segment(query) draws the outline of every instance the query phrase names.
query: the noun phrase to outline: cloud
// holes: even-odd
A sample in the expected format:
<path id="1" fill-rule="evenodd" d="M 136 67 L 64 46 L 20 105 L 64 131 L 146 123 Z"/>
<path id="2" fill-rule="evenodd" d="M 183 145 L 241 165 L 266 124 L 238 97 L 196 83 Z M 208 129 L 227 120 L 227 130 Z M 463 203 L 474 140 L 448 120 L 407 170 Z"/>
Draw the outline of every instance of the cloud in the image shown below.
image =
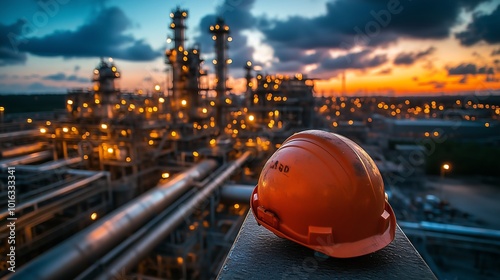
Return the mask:
<path id="1" fill-rule="evenodd" d="M 451 0 L 434 1 L 430 0 L 412 1 L 380 0 L 331 0 L 326 5 L 326 13 L 318 17 L 308 18 L 297 16 L 293 16 L 283 20 L 261 20 L 267 24 L 261 24 L 268 43 L 272 45 L 275 50 L 284 46 L 292 45 L 302 49 L 325 48 L 350 49 L 356 46 L 385 46 L 396 41 L 401 38 L 430 39 L 445 39 L 449 37 L 452 28 L 458 23 L 461 11 L 465 9 L 471 10 L 481 3 L 488 0 L 461 1 Z"/>
<path id="2" fill-rule="evenodd" d="M 432 54 L 435 50 L 434 46 L 427 49 L 427 50 L 414 53 L 415 52 L 403 52 L 397 55 L 394 61 L 395 66 L 396 65 L 411 65 L 415 63 L 418 60 Z"/>
<path id="3" fill-rule="evenodd" d="M 432 85 L 435 89 L 441 89 L 445 87 L 447 83 L 448 82 L 443 81 L 431 80 L 433 81 L 422 82 L 417 85 L 424 86 Z"/>
<path id="4" fill-rule="evenodd" d="M 364 50 L 357 52 L 349 53 L 345 55 L 331 58 L 324 59 L 321 63 L 321 69 L 328 70 L 335 70 L 358 69 L 362 69 L 376 67 L 381 65 L 387 62 L 387 57 L 385 54 L 371 55 L 372 51 L 370 50 Z"/>
<path id="5" fill-rule="evenodd" d="M 495 56 L 500 55 L 500 47 L 499 49 L 493 50 L 491 54 L 491 56 Z"/>
<path id="6" fill-rule="evenodd" d="M 132 27 L 132 23 L 119 7 L 112 7 L 103 9 L 90 21 L 73 31 L 65 30 L 59 30 L 40 38 L 37 37 L 27 38 L 25 42 L 19 45 L 19 50 L 41 56 L 61 56 L 65 58 L 80 57 L 93 57 L 106 56 L 134 61 L 150 61 L 160 56 L 161 52 L 152 49 L 152 47 L 141 39 L 136 39 L 132 36 L 125 33 Z"/>
<path id="7" fill-rule="evenodd" d="M 23 20 L 19 20 L 11 25 L 4 25 L 0 22 L 0 66 L 3 66 L 19 64 L 24 64 L 27 59 L 27 55 L 24 53 L 18 51 L 17 45 L 20 40 L 15 37 L 15 34 L 20 34 L 21 29 L 24 24 Z"/>
<path id="8" fill-rule="evenodd" d="M 467 64 L 463 63 L 455 67 L 449 67 L 447 68 L 448 72 L 448 75 L 452 76 L 455 75 L 469 75 L 484 74 L 491 75 L 489 74 L 494 74 L 494 68 L 492 67 L 485 66 L 481 67 L 477 67 L 476 64 L 469 63 Z"/>
<path id="9" fill-rule="evenodd" d="M 75 75 L 67 75 L 61 72 L 59 73 L 53 74 L 42 77 L 43 80 L 60 81 L 72 81 L 82 83 L 89 83 L 91 79 L 87 78 L 79 77 Z"/>
<path id="10" fill-rule="evenodd" d="M 375 75 L 388 75 L 392 73 L 392 68 L 386 68 L 384 69 L 383 69 L 375 73 Z"/>
<path id="11" fill-rule="evenodd" d="M 500 32 L 499 28 L 500 24 L 500 3 L 491 14 L 484 14 L 476 13 L 473 18 L 472 22 L 468 24 L 466 30 L 455 34 L 456 38 L 459 40 L 462 45 L 467 46 L 471 46 L 481 41 L 484 41 L 489 44 L 495 44 L 500 43 Z"/>

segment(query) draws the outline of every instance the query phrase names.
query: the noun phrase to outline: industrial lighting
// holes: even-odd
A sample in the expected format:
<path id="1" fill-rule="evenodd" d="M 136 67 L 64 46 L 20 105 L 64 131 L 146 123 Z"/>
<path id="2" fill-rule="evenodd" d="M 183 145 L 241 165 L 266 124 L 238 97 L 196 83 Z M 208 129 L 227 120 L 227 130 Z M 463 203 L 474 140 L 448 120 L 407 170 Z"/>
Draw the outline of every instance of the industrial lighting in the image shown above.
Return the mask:
<path id="1" fill-rule="evenodd" d="M 199 155 L 200 154 L 196 151 L 195 151 L 192 153 L 194 157 L 198 157 Z"/>
<path id="2" fill-rule="evenodd" d="M 41 127 L 40 132 L 44 134 L 45 133 L 48 131 L 44 128 L 42 128 Z"/>
<path id="3" fill-rule="evenodd" d="M 240 207 L 240 205 L 238 204 L 234 204 L 234 208 L 237 209 L 241 208 Z"/>
<path id="4" fill-rule="evenodd" d="M 89 156 L 88 158 L 88 155 L 84 155 L 83 158 L 84 160 L 88 160 Z"/>
<path id="5" fill-rule="evenodd" d="M 131 162 L 131 158 L 130 157 L 126 157 L 126 162 Z"/>
<path id="6" fill-rule="evenodd" d="M 446 163 L 445 164 L 444 163 L 442 167 L 444 170 L 448 170 L 452 167 L 448 164 Z"/>
<path id="7" fill-rule="evenodd" d="M 187 104 L 187 101 L 184 99 L 182 101 L 181 99 L 181 104 L 184 108 Z"/>
<path id="8" fill-rule="evenodd" d="M 61 130 L 63 130 L 63 132 L 67 133 L 69 130 L 67 127 L 65 127 Z"/>
<path id="9" fill-rule="evenodd" d="M 165 179 L 169 178 L 170 177 L 170 173 L 166 172 L 162 173 L 162 178 Z"/>
<path id="10" fill-rule="evenodd" d="M 90 215 L 91 220 L 96 220 L 97 218 L 97 213 L 95 212 Z"/>
<path id="11" fill-rule="evenodd" d="M 108 125 L 103 123 L 102 125 L 101 123 L 101 128 L 103 129 L 107 129 L 108 127 Z"/>
<path id="12" fill-rule="evenodd" d="M 254 121 L 255 119 L 254 115 L 249 115 L 248 120 L 250 121 Z"/>
<path id="13" fill-rule="evenodd" d="M 160 85 L 155 85 L 154 89 L 157 91 L 159 91 L 161 89 Z"/>
<path id="14" fill-rule="evenodd" d="M 490 125 L 487 121 L 484 125 L 486 125 L 484 126 L 488 128 Z"/>
<path id="15" fill-rule="evenodd" d="M 67 100 L 67 104 L 70 105 L 74 104 L 73 103 L 73 101 L 71 100 Z"/>
<path id="16" fill-rule="evenodd" d="M 165 101 L 166 100 L 162 97 L 159 98 L 159 103 L 164 103 Z"/>
<path id="17" fill-rule="evenodd" d="M 111 154 L 114 152 L 114 149 L 110 147 L 110 148 L 107 149 L 107 151 L 110 155 Z"/>
<path id="18" fill-rule="evenodd" d="M 27 123 L 32 123 L 32 119 L 30 118 L 28 118 L 27 121 Z"/>
<path id="19" fill-rule="evenodd" d="M 202 108 L 202 113 L 205 114 L 207 113 L 207 108 Z"/>

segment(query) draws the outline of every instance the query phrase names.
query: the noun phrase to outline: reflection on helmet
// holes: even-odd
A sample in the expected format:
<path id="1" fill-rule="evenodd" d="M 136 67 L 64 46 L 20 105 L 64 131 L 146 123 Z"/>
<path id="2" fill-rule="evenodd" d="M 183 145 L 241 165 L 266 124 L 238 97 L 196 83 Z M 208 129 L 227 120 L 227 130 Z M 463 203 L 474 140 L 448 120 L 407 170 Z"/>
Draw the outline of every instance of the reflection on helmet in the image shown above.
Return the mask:
<path id="1" fill-rule="evenodd" d="M 385 198 L 383 180 L 377 167 L 368 154 L 354 142 L 340 135 L 318 130 L 309 130 L 291 135 L 270 158 L 264 166 L 251 198 L 251 208 L 258 223 L 278 235 L 330 256 L 342 258 L 354 257 L 372 253 L 386 246 L 394 239 L 396 224 L 395 216 L 391 207 Z"/>

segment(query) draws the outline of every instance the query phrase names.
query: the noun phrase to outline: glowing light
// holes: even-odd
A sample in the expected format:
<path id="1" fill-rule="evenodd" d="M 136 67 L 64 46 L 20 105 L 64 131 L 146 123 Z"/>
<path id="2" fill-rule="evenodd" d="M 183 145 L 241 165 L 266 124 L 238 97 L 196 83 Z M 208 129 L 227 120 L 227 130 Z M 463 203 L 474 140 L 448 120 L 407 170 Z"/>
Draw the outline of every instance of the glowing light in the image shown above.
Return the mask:
<path id="1" fill-rule="evenodd" d="M 184 108 L 187 104 L 187 101 L 184 99 L 182 101 L 181 99 L 181 104 Z"/>
<path id="2" fill-rule="evenodd" d="M 108 125 L 104 123 L 102 124 L 101 125 L 102 130 L 103 129 L 107 129 L 108 127 Z"/>
<path id="3" fill-rule="evenodd" d="M 110 155 L 111 154 L 114 152 L 114 149 L 110 147 L 110 148 L 107 149 L 107 151 Z"/>
<path id="4" fill-rule="evenodd" d="M 200 154 L 196 151 L 192 151 L 194 152 L 192 153 L 194 157 L 198 157 L 199 155 Z"/>
<path id="5" fill-rule="evenodd" d="M 154 143 L 154 141 L 153 140 L 149 140 L 148 143 L 149 145 L 153 145 Z"/>
<path id="6" fill-rule="evenodd" d="M 215 102 L 214 101 L 210 101 L 210 106 L 213 106 L 211 107 L 215 106 Z"/>
<path id="7" fill-rule="evenodd" d="M 202 108 L 202 113 L 205 114 L 208 112 L 207 108 Z"/>
<path id="8" fill-rule="evenodd" d="M 43 134 L 47 132 L 48 131 L 44 128 L 42 128 L 39 130 L 41 131 L 39 132 Z"/>
<path id="9" fill-rule="evenodd" d="M 424 133 L 425 137 L 429 137 L 430 135 L 430 133 L 428 132 L 426 132 Z"/>
<path id="10" fill-rule="evenodd" d="M 83 106 L 85 108 L 89 107 L 88 106 L 88 103 L 83 103 L 82 107 Z"/>
<path id="11" fill-rule="evenodd" d="M 96 220 L 97 218 L 97 212 L 96 214 L 95 212 L 90 215 L 91 220 Z"/>
<path id="12" fill-rule="evenodd" d="M 240 205 L 238 204 L 234 204 L 234 206 L 232 206 L 236 209 L 239 209 L 240 207 Z"/>
<path id="13" fill-rule="evenodd" d="M 172 137 L 176 137 L 177 136 L 177 132 L 176 131 L 172 131 L 171 134 Z"/>
<path id="14" fill-rule="evenodd" d="M 166 100 L 162 97 L 159 98 L 159 103 L 164 103 L 165 101 Z"/>
<path id="15" fill-rule="evenodd" d="M 46 121 L 46 125 L 51 125 L 51 122 L 50 121 Z"/>
<path id="16" fill-rule="evenodd" d="M 67 100 L 67 104 L 70 105 L 74 104 L 73 103 L 73 101 L 71 100 Z"/>
<path id="17" fill-rule="evenodd" d="M 433 131 L 433 135 L 436 137 L 440 136 L 439 135 L 439 132 L 435 131 L 434 133 Z"/>
<path id="18" fill-rule="evenodd" d="M 126 157 L 126 162 L 131 162 L 131 158 L 130 157 Z"/>
<path id="19" fill-rule="evenodd" d="M 162 178 L 165 179 L 169 178 L 170 177 L 170 173 L 166 172 L 162 173 Z"/>
<path id="20" fill-rule="evenodd" d="M 63 130 L 63 132 L 67 133 L 69 130 L 67 127 L 65 127 L 61 130 Z"/>
<path id="21" fill-rule="evenodd" d="M 442 167 L 444 170 L 448 170 L 452 167 L 448 164 L 446 163 L 445 164 L 444 163 Z"/>
<path id="22" fill-rule="evenodd" d="M 181 257 L 177 257 L 177 263 L 180 265 L 182 265 L 184 261 L 185 260 Z"/>
<path id="23" fill-rule="evenodd" d="M 88 158 L 88 155 L 84 155 L 83 158 L 84 160 L 88 160 L 89 156 Z"/>
<path id="24" fill-rule="evenodd" d="M 250 121 L 254 121 L 255 119 L 254 115 L 249 115 L 248 120 Z"/>
<path id="25" fill-rule="evenodd" d="M 217 60 L 215 59 L 212 61 L 215 66 L 217 64 Z"/>
<path id="26" fill-rule="evenodd" d="M 488 127 L 486 128 L 490 127 L 490 125 L 487 121 L 484 125 L 486 126 L 484 127 Z"/>
<path id="27" fill-rule="evenodd" d="M 32 123 L 32 119 L 30 118 L 28 118 L 27 121 L 27 123 Z"/>
<path id="28" fill-rule="evenodd" d="M 232 37 L 228 37 L 227 41 L 228 40 L 230 42 L 234 39 Z"/>
<path id="29" fill-rule="evenodd" d="M 155 85 L 154 89 L 157 91 L 160 91 L 161 88 L 160 85 Z"/>
<path id="30" fill-rule="evenodd" d="M 99 99 L 95 99 L 95 104 L 99 104 L 100 102 L 100 100 Z"/>
<path id="31" fill-rule="evenodd" d="M 226 63 L 227 61 L 227 64 L 232 64 L 233 60 L 232 62 L 232 59 L 227 59 Z"/>

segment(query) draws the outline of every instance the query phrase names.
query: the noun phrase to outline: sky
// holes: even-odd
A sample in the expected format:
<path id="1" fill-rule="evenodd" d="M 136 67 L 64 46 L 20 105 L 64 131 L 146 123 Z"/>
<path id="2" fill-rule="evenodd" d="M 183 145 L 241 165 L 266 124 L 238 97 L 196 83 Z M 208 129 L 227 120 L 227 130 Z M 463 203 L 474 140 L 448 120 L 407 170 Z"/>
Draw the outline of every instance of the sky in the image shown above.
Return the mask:
<path id="1" fill-rule="evenodd" d="M 119 87 L 126 90 L 151 89 L 157 84 L 164 85 L 166 80 L 164 57 L 165 49 L 173 46 L 166 41 L 167 36 L 171 36 L 169 13 L 177 7 L 189 10 L 186 46 L 198 45 L 205 60 L 204 68 L 213 73 L 213 43 L 208 29 L 218 16 L 223 17 L 231 28 L 232 41 L 228 47 L 231 59 L 229 84 L 236 92 L 242 90 L 243 66 L 248 59 L 261 66 L 265 73 L 295 74 L 299 72 L 316 79 L 315 92 L 327 95 L 341 93 L 343 72 L 346 78 L 346 93 L 351 94 L 441 94 L 500 89 L 500 0 L 299 0 L 179 0 L 175 1 L 159 0 L 0 0 L 0 94 L 47 92 L 65 92 L 69 89 L 91 87 L 90 76 L 102 57 L 112 57 L 121 74 Z"/>

